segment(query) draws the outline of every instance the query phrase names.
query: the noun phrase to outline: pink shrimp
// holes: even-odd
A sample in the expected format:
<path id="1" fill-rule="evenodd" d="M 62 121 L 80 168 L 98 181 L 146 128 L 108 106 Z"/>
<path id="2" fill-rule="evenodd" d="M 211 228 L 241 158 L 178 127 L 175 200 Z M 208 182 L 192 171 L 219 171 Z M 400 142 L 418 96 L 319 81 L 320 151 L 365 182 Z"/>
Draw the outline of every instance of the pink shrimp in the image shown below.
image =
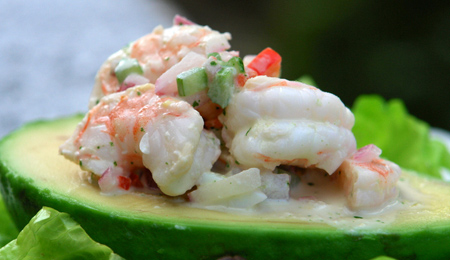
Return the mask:
<path id="1" fill-rule="evenodd" d="M 277 78 L 262 76 L 258 76 L 247 80 L 245 84 L 232 98 L 225 114 L 220 117 L 224 127 L 222 136 L 233 157 L 241 164 L 247 167 L 255 167 L 273 170 L 277 165 L 284 164 L 305 167 L 313 166 L 325 170 L 331 175 L 346 158 L 350 157 L 356 150 L 356 141 L 351 131 L 354 121 L 353 115 L 336 96 L 322 91 L 312 86 L 300 83 Z"/>
<path id="2" fill-rule="evenodd" d="M 398 193 L 396 186 L 398 180 L 401 174 L 401 170 L 399 166 L 392 162 L 380 158 L 381 150 L 376 146 L 372 144 L 361 148 L 350 158 L 344 161 L 336 173 L 344 188 L 349 206 L 354 209 L 363 209 L 380 207 L 389 201 L 397 197 Z"/>
<path id="3" fill-rule="evenodd" d="M 230 33 L 220 33 L 209 28 L 210 27 L 197 25 L 182 17 L 176 16 L 172 27 L 165 29 L 161 26 L 156 27 L 153 32 L 138 39 L 109 57 L 101 67 L 97 74 L 94 86 L 89 103 L 91 109 L 103 96 L 120 91 L 133 86 L 148 83 L 155 83 L 158 94 L 165 94 L 173 96 L 177 95 L 176 85 L 172 84 L 167 84 L 167 80 L 175 81 L 176 73 L 174 78 L 171 73 L 161 80 L 157 81 L 166 72 L 173 67 L 178 67 L 178 70 L 184 71 L 194 67 L 199 67 L 206 60 L 209 53 L 218 52 L 222 52 L 231 47 L 228 42 L 231 38 Z M 120 62 L 125 60 L 134 61 L 134 68 L 122 73 L 123 81 L 118 80 L 117 74 Z"/>
<path id="4" fill-rule="evenodd" d="M 205 171 L 209 171 L 220 154 L 219 140 L 211 133 L 203 129 L 203 120 L 197 111 L 184 101 L 170 97 L 161 97 L 155 94 L 155 85 L 148 84 L 130 88 L 123 92 L 113 94 L 106 96 L 100 100 L 99 104 L 93 107 L 78 126 L 72 137 L 60 147 L 60 152 L 67 158 L 80 164 L 81 168 L 101 177 L 100 186 L 103 192 L 115 192 L 123 190 L 120 180 L 130 177 L 130 173 L 137 169 L 146 168 L 151 172 L 153 179 L 164 193 L 174 196 L 182 194 L 192 187 L 199 176 Z"/>

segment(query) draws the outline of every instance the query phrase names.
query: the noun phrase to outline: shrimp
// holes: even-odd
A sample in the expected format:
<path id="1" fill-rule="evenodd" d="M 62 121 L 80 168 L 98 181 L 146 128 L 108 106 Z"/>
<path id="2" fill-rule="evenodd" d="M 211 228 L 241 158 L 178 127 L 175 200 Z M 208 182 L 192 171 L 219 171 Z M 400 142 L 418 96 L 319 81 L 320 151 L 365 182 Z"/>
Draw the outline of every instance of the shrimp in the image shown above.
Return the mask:
<path id="1" fill-rule="evenodd" d="M 97 73 L 94 86 L 89 101 L 89 108 L 92 108 L 103 96 L 124 90 L 129 87 L 147 83 L 152 83 L 156 85 L 156 94 L 177 96 L 176 81 L 176 75 L 191 68 L 200 67 L 207 59 L 207 54 L 215 52 L 223 52 L 231 47 L 228 41 L 232 38 L 229 33 L 220 33 L 211 29 L 207 26 L 201 26 L 193 23 L 182 17 L 176 16 L 172 27 L 165 29 L 161 26 L 156 27 L 153 32 L 140 38 L 112 55 L 106 60 Z M 134 61 L 129 76 L 125 72 L 122 81 L 118 79 L 117 70 L 122 61 Z"/>
<path id="2" fill-rule="evenodd" d="M 224 114 L 219 118 L 223 124 L 222 136 L 231 154 L 239 164 L 249 167 L 265 168 L 271 170 L 280 165 L 292 165 L 302 167 L 316 167 L 322 169 L 331 174 L 349 157 L 356 151 L 356 142 L 351 130 L 354 123 L 354 117 L 350 110 L 334 95 L 322 91 L 314 87 L 297 82 L 263 76 L 258 76 L 247 80 L 245 84 L 232 98 Z"/>
<path id="3" fill-rule="evenodd" d="M 337 171 L 338 177 L 344 189 L 349 206 L 353 209 L 361 209 L 376 208 L 381 206 L 398 196 L 398 189 L 395 187 L 401 174 L 401 168 L 394 163 L 380 158 L 381 150 L 376 146 L 372 144 L 361 148 L 350 158 L 345 160 Z"/>
<path id="4" fill-rule="evenodd" d="M 220 154 L 220 141 L 210 132 L 203 129 L 203 119 L 195 109 L 187 103 L 172 97 L 161 97 L 155 94 L 155 87 L 151 84 L 146 84 L 127 89 L 123 92 L 111 94 L 101 99 L 98 105 L 94 106 L 87 114 L 74 133 L 60 148 L 60 153 L 70 160 L 79 164 L 83 170 L 89 171 L 100 177 L 99 184 L 102 191 L 106 193 L 113 193 L 130 188 L 123 184 L 134 170 L 144 168 L 150 171 L 153 179 L 163 193 L 172 196 L 181 195 L 193 186 L 202 173 L 210 170 Z"/>

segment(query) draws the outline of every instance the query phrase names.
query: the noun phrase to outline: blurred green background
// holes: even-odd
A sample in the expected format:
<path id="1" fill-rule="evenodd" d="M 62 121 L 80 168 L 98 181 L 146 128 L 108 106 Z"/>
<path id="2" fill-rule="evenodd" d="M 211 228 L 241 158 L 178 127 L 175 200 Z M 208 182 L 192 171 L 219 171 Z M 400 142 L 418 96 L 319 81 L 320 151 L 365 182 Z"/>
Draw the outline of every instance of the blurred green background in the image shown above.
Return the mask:
<path id="1" fill-rule="evenodd" d="M 301 1 L 274 0 L 270 1 L 243 1 L 239 0 L 215 1 L 198 0 L 194 1 L 171 0 L 183 9 L 188 18 L 199 24 L 208 25 L 213 29 L 232 33 L 232 49 L 241 51 L 241 55 L 255 54 L 269 45 L 282 55 L 282 77 L 293 80 L 304 74 L 310 74 L 322 90 L 334 93 L 341 98 L 346 105 L 351 107 L 357 95 L 378 93 L 387 99 L 400 98 L 404 101 L 410 113 L 434 126 L 450 130 L 450 1 L 379 1 L 367 0 L 337 1 L 333 0 Z"/>

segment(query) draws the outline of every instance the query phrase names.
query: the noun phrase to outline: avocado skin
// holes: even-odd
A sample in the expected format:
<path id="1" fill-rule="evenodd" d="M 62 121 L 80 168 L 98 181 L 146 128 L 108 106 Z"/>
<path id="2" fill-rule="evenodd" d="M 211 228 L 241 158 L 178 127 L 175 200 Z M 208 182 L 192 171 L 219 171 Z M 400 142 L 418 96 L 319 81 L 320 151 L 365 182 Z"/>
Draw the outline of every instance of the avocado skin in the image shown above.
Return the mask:
<path id="1" fill-rule="evenodd" d="M 40 121 L 27 125 L 3 139 L 0 143 L 0 188 L 6 204 L 19 229 L 23 228 L 42 206 L 47 206 L 70 214 L 73 219 L 79 223 L 94 240 L 110 247 L 118 254 L 128 259 L 217 259 L 224 256 L 241 256 L 247 259 L 370 259 L 380 255 L 390 256 L 399 259 L 450 259 L 450 220 L 445 220 L 441 223 L 424 223 L 404 230 L 395 228 L 384 231 L 367 231 L 352 233 L 323 225 L 300 224 L 296 227 L 275 223 L 258 224 L 248 223 L 244 225 L 238 221 L 234 224 L 209 221 L 197 221 L 175 220 L 158 216 L 147 218 L 143 218 L 119 212 L 105 212 L 100 209 L 92 207 L 88 202 L 66 196 L 48 189 L 41 189 L 35 185 L 33 180 L 21 176 L 4 156 L 13 145 L 9 143 L 22 135 L 26 135 L 36 127 L 52 128 L 59 124 L 79 122 L 79 117 L 60 119 L 53 121 Z M 181 223 L 185 228 L 177 227 Z"/>

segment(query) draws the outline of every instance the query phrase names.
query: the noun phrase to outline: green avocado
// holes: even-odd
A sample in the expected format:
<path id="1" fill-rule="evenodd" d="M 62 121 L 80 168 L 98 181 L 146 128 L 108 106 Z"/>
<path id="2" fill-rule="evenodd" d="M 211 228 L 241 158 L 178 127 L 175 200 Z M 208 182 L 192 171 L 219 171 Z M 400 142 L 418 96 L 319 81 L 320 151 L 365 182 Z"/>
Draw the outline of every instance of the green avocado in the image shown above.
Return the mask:
<path id="1" fill-rule="evenodd" d="M 72 133 L 77 123 L 83 118 L 79 116 L 31 123 L 4 138 L 0 143 L 0 188 L 6 204 L 18 228 L 22 229 L 44 205 L 67 213 L 82 226 L 92 239 L 111 248 L 114 252 L 128 259 L 218 259 L 225 256 L 240 256 L 247 259 L 371 259 L 382 255 L 400 259 L 449 259 L 450 253 L 450 185 L 424 178 L 412 173 L 404 173 L 401 181 L 409 183 L 426 196 L 434 199 L 428 204 L 411 208 L 396 217 L 394 221 L 376 228 L 350 230 L 321 223 L 301 221 L 287 218 L 226 213 L 190 207 L 174 199 L 148 194 L 127 194 L 115 196 L 103 196 L 96 186 L 90 185 L 84 176 L 88 174 L 80 170 L 79 166 L 67 160 L 58 153 L 58 148 Z M 360 225 L 362 219 L 354 217 L 355 226 Z"/>

